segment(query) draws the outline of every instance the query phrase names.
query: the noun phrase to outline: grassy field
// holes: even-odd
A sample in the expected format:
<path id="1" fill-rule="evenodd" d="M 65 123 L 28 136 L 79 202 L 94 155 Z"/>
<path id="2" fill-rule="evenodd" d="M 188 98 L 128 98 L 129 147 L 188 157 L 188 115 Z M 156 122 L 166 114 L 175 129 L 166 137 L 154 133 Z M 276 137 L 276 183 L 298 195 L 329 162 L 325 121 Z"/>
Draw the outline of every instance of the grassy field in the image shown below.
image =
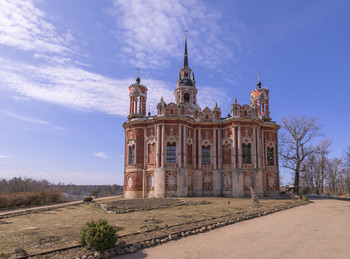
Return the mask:
<path id="1" fill-rule="evenodd" d="M 0 252 L 9 253 L 13 253 L 15 248 L 20 247 L 25 249 L 30 254 L 61 248 L 78 244 L 78 240 L 80 229 L 84 222 L 93 219 L 107 219 L 109 223 L 117 227 L 119 236 L 142 231 L 140 230 L 160 228 L 166 226 L 170 226 L 193 221 L 228 215 L 240 215 L 245 213 L 258 211 L 250 208 L 251 203 L 251 199 L 223 198 L 180 198 L 180 200 L 190 203 L 199 203 L 202 201 L 207 201 L 211 204 L 204 204 L 176 206 L 166 208 L 120 214 L 108 213 L 98 208 L 92 203 L 85 204 L 25 215 L 2 219 L 0 221 Z M 264 199 L 260 201 L 261 206 L 258 210 L 264 211 L 275 207 L 279 207 L 296 202 L 291 200 L 274 200 Z"/>

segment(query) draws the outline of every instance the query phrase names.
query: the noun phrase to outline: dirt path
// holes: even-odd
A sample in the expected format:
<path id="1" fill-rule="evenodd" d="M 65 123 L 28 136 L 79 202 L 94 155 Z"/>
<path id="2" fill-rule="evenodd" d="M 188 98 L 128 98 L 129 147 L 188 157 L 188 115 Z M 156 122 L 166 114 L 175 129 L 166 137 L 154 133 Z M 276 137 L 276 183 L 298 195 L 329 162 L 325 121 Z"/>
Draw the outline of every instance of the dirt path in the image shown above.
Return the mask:
<path id="1" fill-rule="evenodd" d="M 4 216 L 12 214 L 20 213 L 21 212 L 30 211 L 30 212 L 44 209 L 51 208 L 59 208 L 63 207 L 77 205 L 77 204 L 81 204 L 84 202 L 81 200 L 77 200 L 79 201 L 74 201 L 70 202 L 62 203 L 51 205 L 46 205 L 42 206 L 32 207 L 17 209 L 4 210 L 0 210 L 0 216 Z M 120 196 L 108 196 L 110 197 L 95 198 L 94 201 L 101 201 L 111 199 L 118 197 L 122 197 Z"/>
<path id="2" fill-rule="evenodd" d="M 205 233 L 185 238 L 159 246 L 142 250 L 134 254 L 129 254 L 122 258 L 143 258 L 147 257 L 152 258 L 350 258 L 350 201 L 326 200 L 314 200 L 313 204 L 294 208 L 266 216 L 228 226 Z"/>

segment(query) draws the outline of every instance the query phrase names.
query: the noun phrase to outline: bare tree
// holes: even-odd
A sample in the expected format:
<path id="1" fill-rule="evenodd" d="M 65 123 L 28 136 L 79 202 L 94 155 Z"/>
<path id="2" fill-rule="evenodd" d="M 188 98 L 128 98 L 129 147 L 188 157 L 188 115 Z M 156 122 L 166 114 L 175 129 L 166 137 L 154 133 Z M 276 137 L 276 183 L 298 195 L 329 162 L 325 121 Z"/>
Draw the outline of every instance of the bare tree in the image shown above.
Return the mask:
<path id="1" fill-rule="evenodd" d="M 327 156 L 330 152 L 329 148 L 332 143 L 333 142 L 329 139 L 325 139 L 321 141 L 316 148 L 317 152 L 319 167 L 320 175 L 319 173 L 320 178 L 319 180 L 321 191 L 320 189 L 320 193 L 323 193 L 324 191 L 324 186 L 325 174 L 326 166 Z"/>
<path id="2" fill-rule="evenodd" d="M 349 196 L 350 194 L 350 146 L 348 146 L 348 147 L 344 152 L 344 159 L 343 157 L 344 166 L 345 180 L 344 178 L 345 184 L 345 191 Z"/>
<path id="3" fill-rule="evenodd" d="M 294 192 L 299 192 L 299 183 L 300 173 L 302 168 L 302 164 L 306 157 L 307 157 L 315 151 L 310 144 L 310 141 L 315 137 L 320 135 L 319 131 L 321 127 L 316 118 L 311 118 L 303 116 L 296 116 L 292 115 L 288 118 L 284 118 L 282 121 L 282 130 L 279 141 L 280 145 L 280 155 L 282 159 L 282 165 L 287 168 L 292 170 L 295 172 L 294 185 Z"/>
<path id="4" fill-rule="evenodd" d="M 342 167 L 342 160 L 338 158 L 333 159 L 327 163 L 327 171 L 326 178 L 328 183 L 328 187 L 330 191 L 331 194 L 339 194 L 342 192 L 341 188 L 343 176 L 344 171 Z"/>
<path id="5" fill-rule="evenodd" d="M 302 165 L 302 169 L 300 179 L 300 187 L 302 187 L 304 193 L 318 193 L 320 185 L 318 180 L 320 177 L 319 178 L 320 173 L 318 161 L 316 154 L 311 154 L 311 155 L 307 157 L 304 161 Z"/>

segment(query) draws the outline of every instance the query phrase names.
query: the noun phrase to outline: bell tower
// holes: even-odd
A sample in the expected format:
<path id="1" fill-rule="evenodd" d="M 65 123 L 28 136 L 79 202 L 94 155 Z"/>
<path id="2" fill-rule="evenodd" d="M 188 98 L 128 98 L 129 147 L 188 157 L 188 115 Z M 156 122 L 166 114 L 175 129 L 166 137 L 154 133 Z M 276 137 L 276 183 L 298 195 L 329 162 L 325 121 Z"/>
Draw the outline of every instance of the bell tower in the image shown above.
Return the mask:
<path id="1" fill-rule="evenodd" d="M 179 75 L 177 83 L 177 86 L 174 93 L 175 97 L 175 100 L 176 104 L 185 104 L 186 107 L 192 107 L 196 106 L 196 98 L 197 90 L 195 86 L 196 80 L 195 82 L 194 72 L 189 68 L 188 63 L 187 40 L 187 31 L 185 31 L 185 44 L 184 61 L 184 65 L 181 69 L 180 67 Z"/>
<path id="2" fill-rule="evenodd" d="M 129 88 L 130 106 L 128 119 L 145 117 L 146 115 L 146 111 L 147 91 L 148 91 L 147 87 L 141 84 L 141 80 L 139 76 L 139 69 L 137 69 L 138 71 L 138 75 L 136 81 L 136 83 L 130 85 Z"/>
<path id="3" fill-rule="evenodd" d="M 258 116 L 264 120 L 266 121 L 270 121 L 271 120 L 269 112 L 269 91 L 267 88 L 263 88 L 261 87 L 260 76 L 260 72 L 258 75 L 258 79 L 257 88 L 255 89 L 250 93 L 251 103 L 252 107 L 255 104 L 258 109 Z"/>

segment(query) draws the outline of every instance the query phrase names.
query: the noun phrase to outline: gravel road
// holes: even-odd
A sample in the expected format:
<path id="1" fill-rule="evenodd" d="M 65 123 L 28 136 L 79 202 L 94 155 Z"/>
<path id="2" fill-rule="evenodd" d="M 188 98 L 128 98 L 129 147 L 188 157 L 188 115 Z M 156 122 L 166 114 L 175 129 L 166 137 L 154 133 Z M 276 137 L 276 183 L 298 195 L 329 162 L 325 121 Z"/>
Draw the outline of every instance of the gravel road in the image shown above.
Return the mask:
<path id="1" fill-rule="evenodd" d="M 257 218 L 231 225 L 205 233 L 185 238 L 154 247 L 142 250 L 119 258 L 229 258 L 346 258 L 350 258 L 350 201 L 324 199 L 322 200 L 316 200 L 311 204 L 290 209 L 259 218 Z"/>

